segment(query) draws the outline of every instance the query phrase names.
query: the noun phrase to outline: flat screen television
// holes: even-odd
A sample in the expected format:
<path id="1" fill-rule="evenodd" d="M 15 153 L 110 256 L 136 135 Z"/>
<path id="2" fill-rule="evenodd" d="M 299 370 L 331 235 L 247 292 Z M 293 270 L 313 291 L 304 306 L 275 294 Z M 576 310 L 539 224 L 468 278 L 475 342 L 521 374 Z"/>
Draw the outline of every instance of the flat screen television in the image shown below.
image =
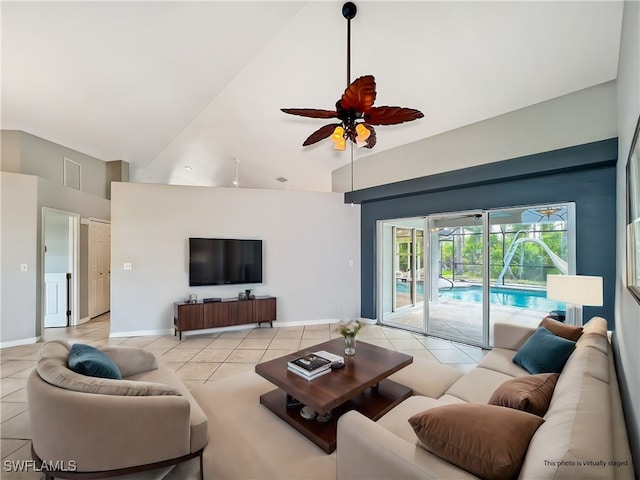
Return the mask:
<path id="1" fill-rule="evenodd" d="M 262 250 L 262 240 L 209 238 L 189 238 L 189 286 L 245 284 L 262 283 L 263 279 Z"/>

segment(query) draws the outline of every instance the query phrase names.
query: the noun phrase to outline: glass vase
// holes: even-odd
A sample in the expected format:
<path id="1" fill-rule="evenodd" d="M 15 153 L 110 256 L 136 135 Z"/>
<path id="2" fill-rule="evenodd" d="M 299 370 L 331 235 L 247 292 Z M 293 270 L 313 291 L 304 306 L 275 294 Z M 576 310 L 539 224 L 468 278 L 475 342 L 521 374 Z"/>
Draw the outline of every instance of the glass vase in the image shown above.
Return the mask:
<path id="1" fill-rule="evenodd" d="M 348 355 L 355 355 L 356 351 L 356 337 L 354 336 L 346 336 L 344 337 L 345 345 L 345 354 Z"/>

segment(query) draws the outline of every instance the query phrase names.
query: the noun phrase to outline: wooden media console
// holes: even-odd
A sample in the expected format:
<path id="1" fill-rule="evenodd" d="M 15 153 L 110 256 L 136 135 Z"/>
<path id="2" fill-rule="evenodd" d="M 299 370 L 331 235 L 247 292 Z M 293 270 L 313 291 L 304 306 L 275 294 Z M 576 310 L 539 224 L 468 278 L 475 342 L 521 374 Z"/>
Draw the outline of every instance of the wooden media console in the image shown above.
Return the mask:
<path id="1" fill-rule="evenodd" d="M 213 302 L 206 302 L 199 301 L 194 303 L 180 302 L 174 302 L 174 335 L 178 334 L 181 341 L 182 332 L 244 324 L 268 322 L 272 328 L 272 322 L 276 320 L 276 297 L 265 296 L 247 300 L 240 300 L 236 298 L 228 298 Z"/>

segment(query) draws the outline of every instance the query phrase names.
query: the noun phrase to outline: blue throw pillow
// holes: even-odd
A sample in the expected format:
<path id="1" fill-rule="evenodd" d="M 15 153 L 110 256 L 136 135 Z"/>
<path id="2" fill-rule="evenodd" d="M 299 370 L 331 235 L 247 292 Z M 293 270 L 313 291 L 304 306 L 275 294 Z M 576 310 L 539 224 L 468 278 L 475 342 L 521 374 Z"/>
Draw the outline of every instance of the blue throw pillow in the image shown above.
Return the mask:
<path id="1" fill-rule="evenodd" d="M 73 344 L 69 352 L 68 366 L 71 370 L 77 373 L 88 376 L 113 379 L 122 379 L 121 373 L 113 360 L 106 354 L 92 346 L 83 344 Z"/>
<path id="2" fill-rule="evenodd" d="M 575 342 L 555 335 L 543 327 L 538 327 L 532 335 L 518 351 L 512 361 L 532 374 L 549 373 L 560 373 L 569 357 L 575 348 Z"/>

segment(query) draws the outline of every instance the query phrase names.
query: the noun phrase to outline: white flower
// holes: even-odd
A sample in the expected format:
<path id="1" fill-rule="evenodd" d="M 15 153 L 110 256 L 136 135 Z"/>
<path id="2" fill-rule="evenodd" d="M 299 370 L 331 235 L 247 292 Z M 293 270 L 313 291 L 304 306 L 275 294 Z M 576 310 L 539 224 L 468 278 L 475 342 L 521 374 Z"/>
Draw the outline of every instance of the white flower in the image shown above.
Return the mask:
<path id="1" fill-rule="evenodd" d="M 352 319 L 354 320 L 340 322 L 338 329 L 339 333 L 343 336 L 356 336 L 361 329 L 364 325 L 364 322 L 358 319 Z"/>

